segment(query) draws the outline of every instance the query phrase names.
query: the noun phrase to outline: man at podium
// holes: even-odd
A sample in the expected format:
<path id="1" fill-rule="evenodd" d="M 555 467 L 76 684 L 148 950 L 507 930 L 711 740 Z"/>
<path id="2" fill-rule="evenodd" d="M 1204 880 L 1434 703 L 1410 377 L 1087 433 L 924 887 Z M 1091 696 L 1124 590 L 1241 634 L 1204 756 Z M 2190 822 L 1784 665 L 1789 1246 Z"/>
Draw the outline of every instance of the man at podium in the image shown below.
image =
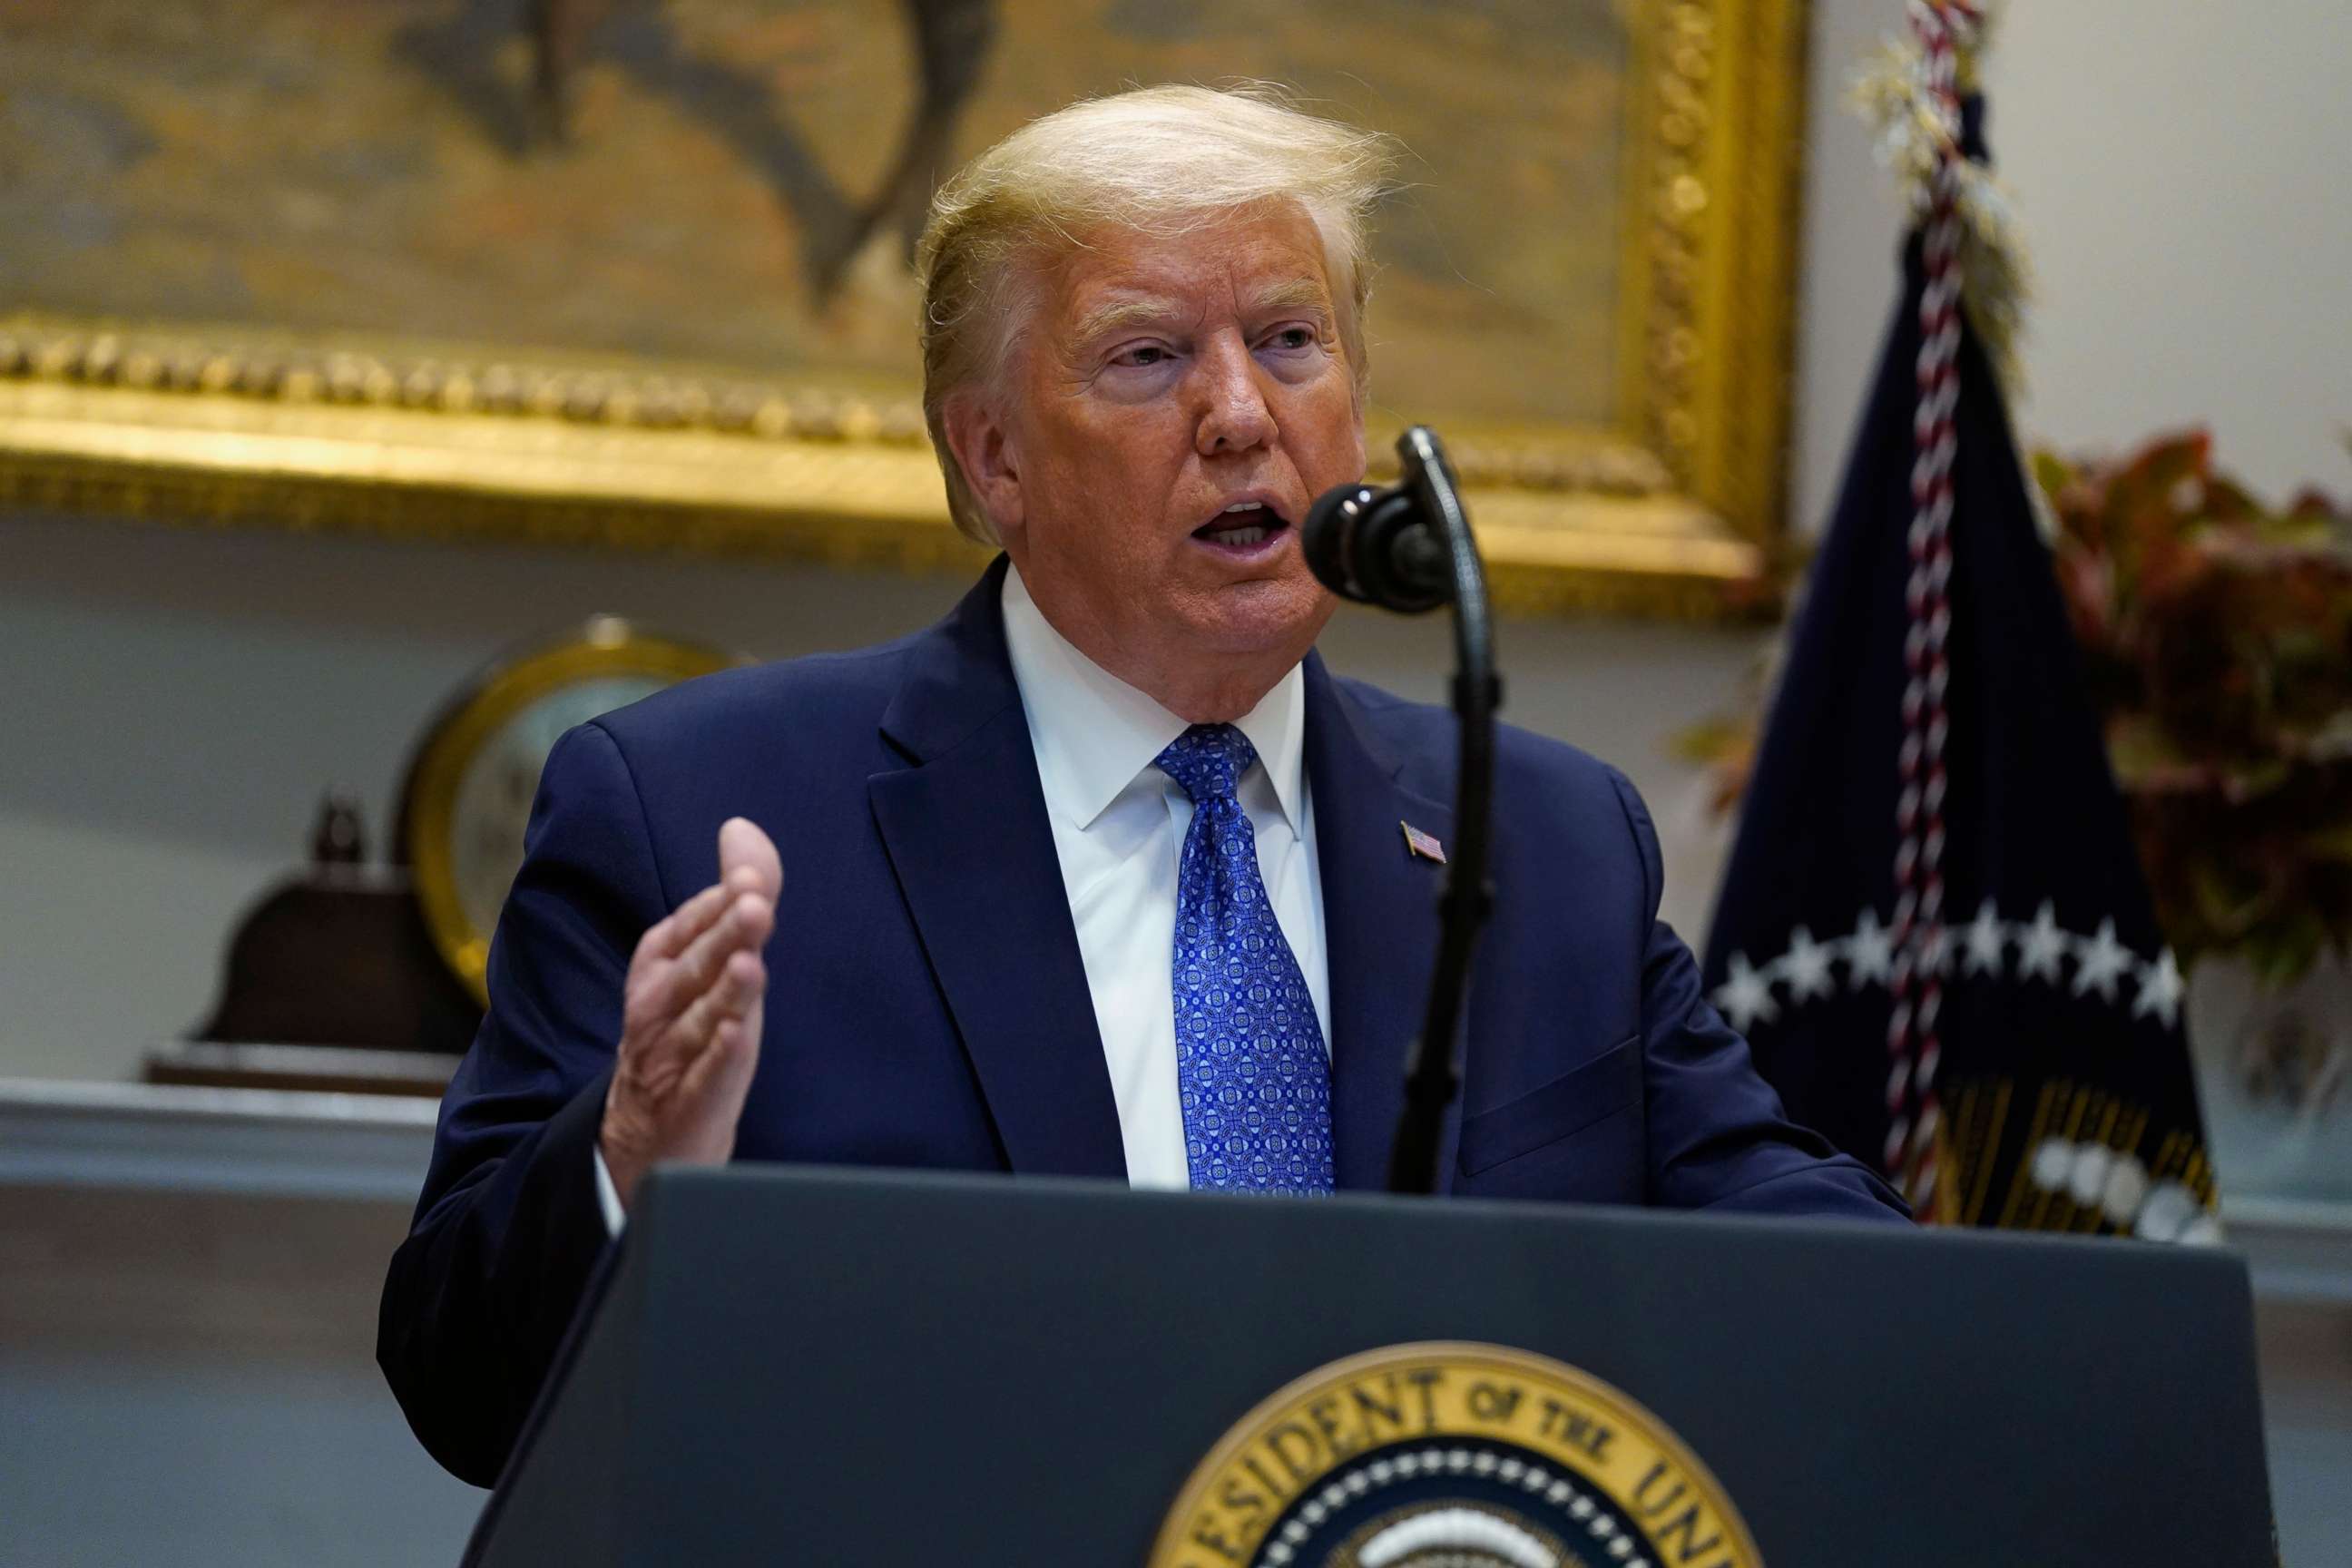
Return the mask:
<path id="1" fill-rule="evenodd" d="M 1254 94 L 1161 87 L 1076 105 L 1015 132 L 941 189 L 920 247 L 925 405 L 957 525 L 1003 552 L 946 621 L 897 643 L 695 680 L 570 731 L 551 753 L 489 963 L 490 1011 L 448 1090 L 414 1230 L 391 1263 L 378 1355 L 419 1436 L 452 1471 L 487 1485 L 499 1471 L 595 1263 L 656 1161 L 776 1160 L 1102 1176 L 1143 1184 L 1312 1195 L 1382 1185 L 1407 1044 L 1422 1015 L 1453 787 L 1452 717 L 1330 675 L 1311 649 L 1335 603 L 1307 569 L 1297 534 L 1313 497 L 1363 474 L 1368 213 L 1385 175 L 1378 140 Z M 1692 955 L 1656 917 L 1663 872 L 1651 820 L 1622 774 L 1570 747 L 1507 728 L 1497 738 L 1495 907 L 1467 1010 L 1464 1095 L 1442 1151 L 1452 1194 L 1897 1219 L 1902 1207 L 1871 1172 L 1788 1121 L 1738 1037 L 1704 1000 Z"/>

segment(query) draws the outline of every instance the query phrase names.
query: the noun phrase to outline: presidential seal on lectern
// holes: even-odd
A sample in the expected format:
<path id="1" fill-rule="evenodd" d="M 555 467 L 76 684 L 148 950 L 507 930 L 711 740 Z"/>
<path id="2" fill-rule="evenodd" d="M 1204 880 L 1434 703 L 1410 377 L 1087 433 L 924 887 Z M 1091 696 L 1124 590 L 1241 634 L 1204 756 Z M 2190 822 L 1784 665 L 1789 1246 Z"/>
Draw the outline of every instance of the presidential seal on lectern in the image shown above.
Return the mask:
<path id="1" fill-rule="evenodd" d="M 1160 1531 L 1147 1568 L 1759 1568 L 1761 1556 L 1720 1485 L 1660 1420 L 1618 1390 L 1569 1365 L 1515 1349 L 1467 1342 L 1423 1342 L 1380 1349 L 1320 1367 L 1275 1394 L 1245 1416 L 1191 1475 Z"/>

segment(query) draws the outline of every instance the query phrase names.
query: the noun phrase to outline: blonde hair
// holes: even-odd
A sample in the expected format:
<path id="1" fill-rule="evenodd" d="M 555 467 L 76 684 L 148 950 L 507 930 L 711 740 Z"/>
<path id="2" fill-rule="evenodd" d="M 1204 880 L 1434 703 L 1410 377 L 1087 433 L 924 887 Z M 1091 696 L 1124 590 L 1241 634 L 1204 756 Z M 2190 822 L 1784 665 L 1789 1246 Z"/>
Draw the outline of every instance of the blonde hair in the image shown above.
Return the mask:
<path id="1" fill-rule="evenodd" d="M 1361 398 L 1368 371 L 1363 326 L 1371 273 L 1366 254 L 1366 220 L 1384 190 L 1391 159 L 1386 138 L 1297 110 L 1280 89 L 1256 84 L 1225 90 L 1171 84 L 1081 101 L 1030 122 L 975 158 L 935 195 L 915 260 L 922 292 L 923 403 L 929 430 L 943 471 L 951 514 L 961 532 L 982 543 L 998 543 L 995 529 L 968 486 L 946 438 L 943 408 L 949 395 L 995 375 L 1024 318 L 1008 300 L 1014 274 L 1083 247 L 1089 233 L 1108 226 L 1162 236 L 1184 233 L 1234 210 L 1290 202 L 1303 207 L 1319 232 L 1339 316 L 1338 330 Z"/>

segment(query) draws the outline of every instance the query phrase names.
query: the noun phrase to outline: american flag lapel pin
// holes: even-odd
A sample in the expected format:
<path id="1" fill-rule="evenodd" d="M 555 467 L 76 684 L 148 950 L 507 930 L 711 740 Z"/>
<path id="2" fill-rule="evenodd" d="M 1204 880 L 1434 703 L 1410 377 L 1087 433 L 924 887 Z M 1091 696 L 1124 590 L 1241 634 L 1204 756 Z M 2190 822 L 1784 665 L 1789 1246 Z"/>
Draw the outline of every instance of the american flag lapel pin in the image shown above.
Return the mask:
<path id="1" fill-rule="evenodd" d="M 1400 825 L 1410 853 L 1441 865 L 1446 864 L 1446 855 L 1443 845 L 1437 838 L 1401 820 Z"/>

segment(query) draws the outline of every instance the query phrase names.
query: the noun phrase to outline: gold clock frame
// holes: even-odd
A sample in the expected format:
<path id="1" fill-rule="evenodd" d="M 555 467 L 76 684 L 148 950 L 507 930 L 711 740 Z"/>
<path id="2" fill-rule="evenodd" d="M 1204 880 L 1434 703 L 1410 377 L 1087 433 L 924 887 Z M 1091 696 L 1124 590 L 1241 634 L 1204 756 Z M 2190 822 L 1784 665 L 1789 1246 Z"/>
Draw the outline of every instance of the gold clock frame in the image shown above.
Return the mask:
<path id="1" fill-rule="evenodd" d="M 467 765 L 489 736 L 535 701 L 562 687 L 587 679 L 635 675 L 685 680 L 738 662 L 715 648 L 639 631 L 620 616 L 596 616 L 572 637 L 534 647 L 494 666 L 457 696 L 429 726 L 410 764 L 400 796 L 394 850 L 407 864 L 418 907 L 436 948 L 478 1003 L 488 1006 L 487 967 L 491 932 L 476 928 L 466 914 L 457 886 L 452 839 L 457 797 Z"/>
<path id="2" fill-rule="evenodd" d="M 492 348 L 19 316 L 0 317 L 0 505 L 205 525 L 345 531 L 444 542 L 517 542 L 808 559 L 840 565 L 971 571 L 986 553 L 954 533 L 912 389 L 818 375 L 772 380 L 586 356 L 524 361 Z M 1487 556 L 1496 601 L 1521 613 L 1592 610 L 1703 618 L 1753 612 L 1774 598 L 1783 524 L 1805 36 L 1804 0 L 1624 0 L 1633 35 L 1619 306 L 1620 416 L 1605 427 L 1444 426 Z M 1370 446 L 1383 462 L 1394 430 L 1373 429 Z"/>

